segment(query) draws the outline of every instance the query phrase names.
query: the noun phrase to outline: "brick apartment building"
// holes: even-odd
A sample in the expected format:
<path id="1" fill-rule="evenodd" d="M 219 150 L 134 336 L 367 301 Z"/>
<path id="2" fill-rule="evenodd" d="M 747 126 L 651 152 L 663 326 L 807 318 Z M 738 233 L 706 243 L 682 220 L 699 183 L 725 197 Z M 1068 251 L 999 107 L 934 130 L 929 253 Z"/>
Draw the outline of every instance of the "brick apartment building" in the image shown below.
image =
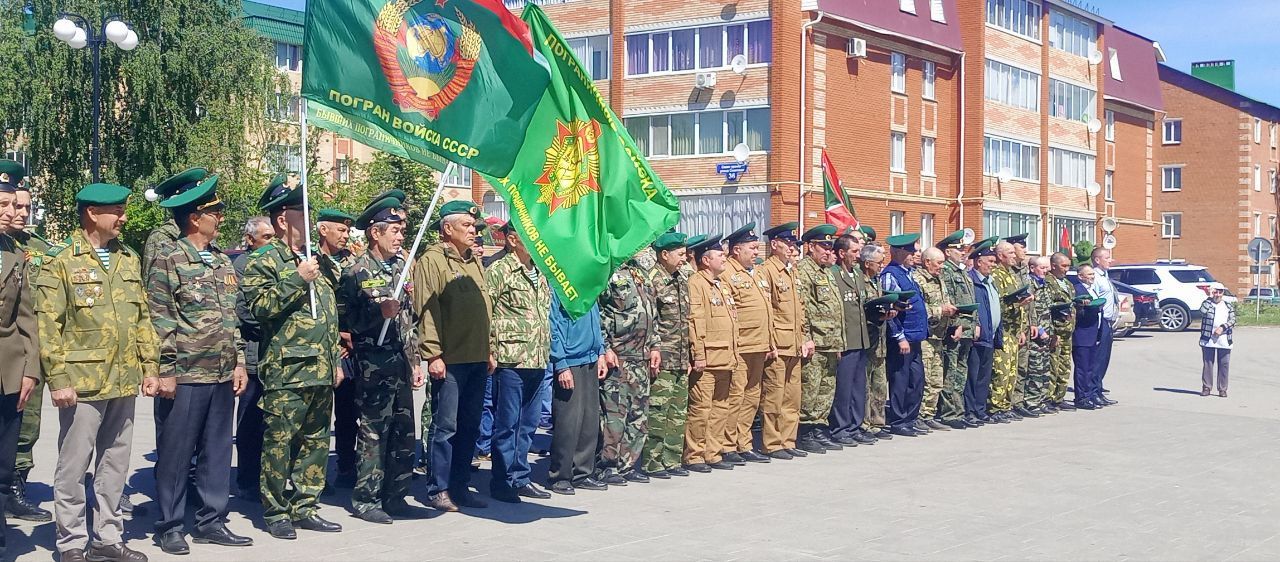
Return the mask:
<path id="1" fill-rule="evenodd" d="M 1234 65 L 1231 60 L 1194 63 L 1191 75 L 1161 64 L 1158 69 L 1166 113 L 1161 123 L 1161 144 L 1157 159 L 1160 187 L 1154 203 L 1162 222 L 1162 239 L 1157 254 L 1164 259 L 1184 259 L 1190 263 L 1207 266 L 1216 278 L 1238 294 L 1245 295 L 1254 282 L 1246 247 L 1250 240 L 1260 236 L 1277 243 L 1277 170 L 1280 166 L 1280 108 L 1234 92 Z M 1274 262 L 1260 269 L 1262 286 L 1276 286 Z"/>

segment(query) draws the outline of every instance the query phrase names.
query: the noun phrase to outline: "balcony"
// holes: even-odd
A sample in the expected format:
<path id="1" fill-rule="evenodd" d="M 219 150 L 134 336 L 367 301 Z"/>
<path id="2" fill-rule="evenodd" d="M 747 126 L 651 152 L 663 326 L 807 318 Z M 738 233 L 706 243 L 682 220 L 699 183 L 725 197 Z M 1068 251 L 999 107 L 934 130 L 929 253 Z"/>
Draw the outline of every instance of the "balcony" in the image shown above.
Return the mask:
<path id="1" fill-rule="evenodd" d="M 570 3 L 577 0 L 503 0 L 505 7 L 514 12 L 522 9 L 526 4 L 531 3 L 541 6 Z"/>

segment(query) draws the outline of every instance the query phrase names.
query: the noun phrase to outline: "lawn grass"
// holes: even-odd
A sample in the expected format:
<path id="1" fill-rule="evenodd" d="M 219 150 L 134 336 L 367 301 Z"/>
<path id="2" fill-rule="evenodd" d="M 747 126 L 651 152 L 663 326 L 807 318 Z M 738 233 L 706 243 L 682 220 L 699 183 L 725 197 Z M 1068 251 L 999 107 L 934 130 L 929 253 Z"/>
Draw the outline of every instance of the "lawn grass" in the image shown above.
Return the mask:
<path id="1" fill-rule="evenodd" d="M 1255 315 L 1255 304 L 1250 302 L 1242 302 L 1237 304 L 1237 326 L 1280 326 L 1280 305 L 1275 305 L 1263 304 L 1259 315 Z"/>

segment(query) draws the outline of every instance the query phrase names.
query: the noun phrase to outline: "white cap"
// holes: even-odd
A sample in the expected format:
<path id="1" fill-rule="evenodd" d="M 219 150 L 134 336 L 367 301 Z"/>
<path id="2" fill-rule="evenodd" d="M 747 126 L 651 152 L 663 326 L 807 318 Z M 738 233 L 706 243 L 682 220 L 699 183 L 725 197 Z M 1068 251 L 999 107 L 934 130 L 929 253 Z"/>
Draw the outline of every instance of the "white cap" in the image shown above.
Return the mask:
<path id="1" fill-rule="evenodd" d="M 1216 281 L 1211 283 L 1207 286 L 1211 290 L 1218 290 L 1225 291 L 1226 287 L 1221 283 Z"/>

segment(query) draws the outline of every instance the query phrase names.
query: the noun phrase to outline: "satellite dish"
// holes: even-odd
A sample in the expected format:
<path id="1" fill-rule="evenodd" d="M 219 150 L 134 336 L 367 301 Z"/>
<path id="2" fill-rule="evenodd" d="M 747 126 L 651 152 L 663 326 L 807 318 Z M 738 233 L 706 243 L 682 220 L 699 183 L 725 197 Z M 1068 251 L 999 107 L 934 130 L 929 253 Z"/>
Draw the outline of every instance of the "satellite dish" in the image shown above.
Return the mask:
<path id="1" fill-rule="evenodd" d="M 730 64 L 732 71 L 736 74 L 743 75 L 746 71 L 748 62 L 744 54 L 738 54 L 733 57 Z"/>
<path id="2" fill-rule="evenodd" d="M 1091 134 L 1095 134 L 1101 130 L 1102 124 L 1100 120 L 1093 118 L 1088 121 L 1088 129 Z"/>
<path id="3" fill-rule="evenodd" d="M 1011 170 L 1007 169 L 1002 169 L 999 173 L 997 177 L 998 181 L 1003 184 L 1008 182 L 1013 179 L 1013 174 Z"/>
<path id="4" fill-rule="evenodd" d="M 1086 189 L 1086 193 L 1091 197 L 1095 197 L 1101 192 L 1101 188 L 1099 184 L 1095 181 L 1090 181 Z"/>
<path id="5" fill-rule="evenodd" d="M 1102 247 L 1108 250 L 1113 249 L 1117 245 L 1117 241 L 1116 237 L 1112 234 L 1106 234 L 1103 239 L 1102 243 Z"/>
<path id="6" fill-rule="evenodd" d="M 734 148 L 732 152 L 734 159 L 738 162 L 745 162 L 748 160 L 750 152 L 750 147 L 745 143 L 739 143 Z"/>
<path id="7" fill-rule="evenodd" d="M 1090 64 L 1095 65 L 1100 64 L 1103 60 L 1104 56 L 1102 52 L 1095 49 L 1090 52 L 1088 58 Z"/>
<path id="8" fill-rule="evenodd" d="M 976 232 L 971 228 L 964 228 L 963 231 L 962 245 L 971 245 L 976 238 Z"/>
<path id="9" fill-rule="evenodd" d="M 1099 223 L 1100 228 L 1105 232 L 1109 234 L 1113 232 L 1118 229 L 1118 224 L 1115 218 L 1111 217 L 1104 217 Z"/>

